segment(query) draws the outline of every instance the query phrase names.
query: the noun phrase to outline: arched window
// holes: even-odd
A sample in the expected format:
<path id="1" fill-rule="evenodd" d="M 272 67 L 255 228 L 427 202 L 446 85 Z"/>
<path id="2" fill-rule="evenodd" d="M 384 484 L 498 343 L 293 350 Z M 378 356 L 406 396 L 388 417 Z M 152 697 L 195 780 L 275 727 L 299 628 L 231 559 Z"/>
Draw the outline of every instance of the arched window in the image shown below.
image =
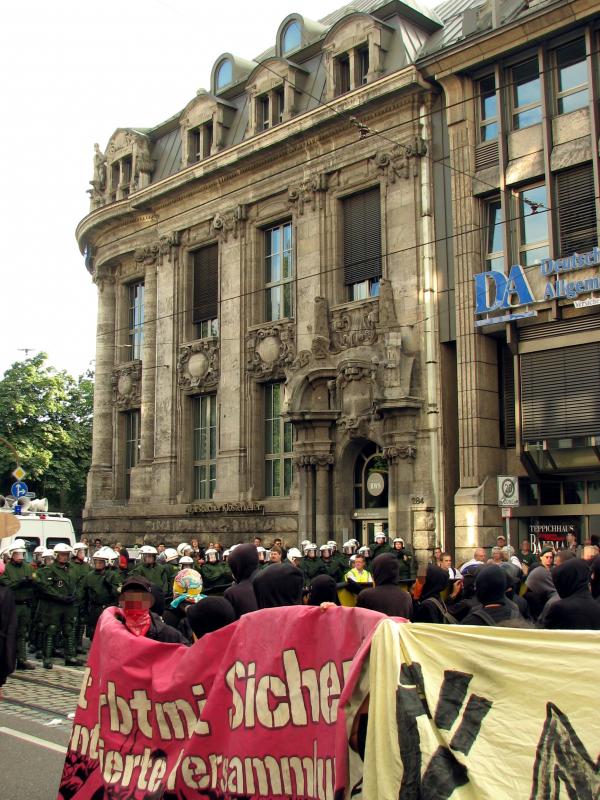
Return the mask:
<path id="1" fill-rule="evenodd" d="M 233 79 L 232 64 L 229 59 L 225 59 L 218 65 L 216 76 L 216 90 L 219 90 L 225 87 L 231 83 Z"/>
<path id="2" fill-rule="evenodd" d="M 286 54 L 300 47 L 302 42 L 301 35 L 301 28 L 300 24 L 297 20 L 293 20 L 285 28 L 282 38 L 282 54 Z"/>
<path id="3" fill-rule="evenodd" d="M 388 504 L 388 463 L 381 450 L 374 442 L 369 442 L 357 456 L 354 469 L 354 503 L 356 508 L 386 508 Z"/>

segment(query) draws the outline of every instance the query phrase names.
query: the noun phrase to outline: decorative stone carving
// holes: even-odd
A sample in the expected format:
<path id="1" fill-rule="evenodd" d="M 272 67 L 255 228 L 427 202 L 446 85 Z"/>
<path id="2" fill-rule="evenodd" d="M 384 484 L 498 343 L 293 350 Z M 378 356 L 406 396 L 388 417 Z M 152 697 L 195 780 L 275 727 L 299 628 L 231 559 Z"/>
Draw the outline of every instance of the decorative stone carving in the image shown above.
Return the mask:
<path id="1" fill-rule="evenodd" d="M 255 378 L 259 380 L 266 380 L 279 379 L 285 377 L 285 370 L 293 365 L 295 358 L 295 330 L 294 323 L 288 322 L 278 322 L 250 331 L 247 336 L 247 370 Z"/>
<path id="2" fill-rule="evenodd" d="M 183 345 L 180 349 L 177 364 L 177 384 L 184 394 L 197 394 L 216 387 L 219 380 L 219 344 L 217 338 L 209 338 Z"/>
<path id="3" fill-rule="evenodd" d="M 308 454 L 297 456 L 294 460 L 295 467 L 299 469 L 308 469 L 312 467 L 323 468 L 327 468 L 331 466 L 335 463 L 335 459 L 333 455 L 328 453 L 318 453 L 309 455 Z"/>
<path id="4" fill-rule="evenodd" d="M 141 361 L 133 361 L 114 370 L 111 379 L 113 390 L 113 402 L 119 410 L 126 410 L 140 406 L 141 402 L 142 368 Z"/>
<path id="5" fill-rule="evenodd" d="M 379 320 L 377 300 L 372 300 L 356 307 L 348 306 L 332 310 L 331 317 L 331 343 L 334 351 L 339 352 L 353 347 L 374 345 L 378 339 L 377 325 Z"/>
<path id="6" fill-rule="evenodd" d="M 336 424 L 341 428 L 346 430 L 357 429 L 361 421 L 372 416 L 373 412 L 373 388 L 376 367 L 364 362 L 346 361 L 340 365 L 335 384 L 335 394 L 340 403 L 341 409 L 341 414 Z"/>
<path id="7" fill-rule="evenodd" d="M 415 177 L 418 173 L 418 159 L 427 154 L 427 145 L 421 137 L 415 136 L 411 143 L 398 143 L 390 150 L 377 152 L 372 158 L 375 167 L 381 176 L 385 178 L 388 184 L 394 184 L 397 178 L 409 179 L 411 173 L 410 165 L 412 161 L 413 167 L 412 173 Z"/>
<path id="8" fill-rule="evenodd" d="M 379 324 L 381 328 L 390 329 L 396 327 L 398 323 L 397 318 L 394 301 L 393 288 L 390 280 L 382 278 L 380 282 L 379 307 L 378 313 L 379 315 Z"/>
<path id="9" fill-rule="evenodd" d="M 155 163 L 151 156 L 149 144 L 147 140 L 140 140 L 138 144 L 135 162 L 135 169 L 132 182 L 132 192 L 150 185 L 152 173 Z"/>
<path id="10" fill-rule="evenodd" d="M 151 265 L 156 263 L 161 266 L 165 254 L 170 261 L 173 251 L 179 244 L 179 232 L 175 231 L 170 234 L 164 235 L 151 244 L 135 250 L 134 255 L 134 260 L 145 265 Z"/>
<path id="11" fill-rule="evenodd" d="M 313 338 L 311 347 L 312 353 L 316 359 L 323 359 L 330 353 L 329 308 L 328 302 L 326 298 L 318 296 L 314 298 L 314 315 Z"/>
<path id="12" fill-rule="evenodd" d="M 325 173 L 320 173 L 308 178 L 297 185 L 288 187 L 288 202 L 291 207 L 296 207 L 299 215 L 303 215 L 306 202 L 310 204 L 311 210 L 315 212 L 317 205 L 317 200 L 327 189 L 327 177 Z"/>
<path id="13" fill-rule="evenodd" d="M 115 283 L 115 274 L 116 270 L 114 265 L 102 264 L 94 269 L 93 278 L 94 283 L 98 286 L 99 291 L 102 292 L 107 285 L 111 285 Z"/>
<path id="14" fill-rule="evenodd" d="M 383 457 L 387 459 L 389 462 L 396 463 L 400 460 L 414 460 L 417 454 L 417 450 L 415 446 L 411 445 L 401 445 L 399 446 L 389 446 L 383 448 Z"/>
<path id="15" fill-rule="evenodd" d="M 211 225 L 212 230 L 222 241 L 227 242 L 229 232 L 232 232 L 235 239 L 237 239 L 241 223 L 247 219 L 247 206 L 244 204 L 239 204 L 232 209 L 221 213 L 217 213 L 213 219 Z"/>

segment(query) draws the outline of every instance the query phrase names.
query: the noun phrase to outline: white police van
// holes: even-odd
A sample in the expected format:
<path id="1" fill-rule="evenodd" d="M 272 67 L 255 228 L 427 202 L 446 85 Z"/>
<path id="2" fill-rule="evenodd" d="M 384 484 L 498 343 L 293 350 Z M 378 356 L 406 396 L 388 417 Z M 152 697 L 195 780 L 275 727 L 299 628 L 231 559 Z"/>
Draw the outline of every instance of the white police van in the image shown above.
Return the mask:
<path id="1" fill-rule="evenodd" d="M 65 517 L 59 512 L 50 512 L 46 510 L 36 510 L 45 507 L 39 501 L 35 501 L 29 505 L 23 505 L 20 514 L 15 514 L 14 509 L 6 506 L 0 509 L 0 515 L 4 518 L 0 520 L 1 530 L 9 535 L 3 536 L 0 541 L 0 553 L 4 552 L 12 543 L 16 539 L 22 539 L 27 547 L 26 561 L 31 562 L 33 552 L 39 545 L 52 550 L 57 543 L 65 543 L 72 547 L 76 541 L 75 533 L 71 520 Z M 29 510 L 32 506 L 35 510 Z"/>

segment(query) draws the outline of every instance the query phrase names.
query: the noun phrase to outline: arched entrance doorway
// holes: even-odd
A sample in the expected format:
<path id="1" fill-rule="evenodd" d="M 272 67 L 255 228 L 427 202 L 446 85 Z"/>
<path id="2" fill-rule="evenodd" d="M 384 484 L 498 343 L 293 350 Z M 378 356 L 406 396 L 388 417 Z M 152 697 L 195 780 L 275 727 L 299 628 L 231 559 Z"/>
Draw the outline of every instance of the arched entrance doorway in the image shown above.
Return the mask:
<path id="1" fill-rule="evenodd" d="M 367 544 L 373 541 L 376 534 L 382 532 L 388 535 L 388 510 L 389 476 L 388 462 L 383 453 L 382 448 L 370 440 L 357 455 L 354 464 L 353 509 L 352 514 L 354 529 L 354 537 L 363 544 Z"/>

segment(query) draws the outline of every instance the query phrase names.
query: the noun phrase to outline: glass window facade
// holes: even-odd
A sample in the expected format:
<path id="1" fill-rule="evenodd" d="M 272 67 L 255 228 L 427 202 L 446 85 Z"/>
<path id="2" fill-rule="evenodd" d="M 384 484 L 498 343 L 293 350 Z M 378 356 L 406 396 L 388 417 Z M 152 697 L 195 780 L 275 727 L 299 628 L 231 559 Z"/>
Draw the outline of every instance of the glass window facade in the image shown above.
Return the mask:
<path id="1" fill-rule="evenodd" d="M 293 474 L 292 451 L 293 447 L 292 426 L 291 422 L 285 421 L 281 418 L 281 408 L 283 396 L 283 387 L 281 383 L 265 385 L 264 392 L 264 417 L 265 489 L 265 496 L 270 497 L 290 496 Z"/>
<path id="2" fill-rule="evenodd" d="M 513 92 L 513 128 L 520 129 L 540 123 L 542 118 L 541 97 L 541 84 L 537 56 L 513 67 L 511 79 Z"/>
<path id="3" fill-rule="evenodd" d="M 128 285 L 128 340 L 129 360 L 142 359 L 144 316 L 144 282 L 136 282 Z"/>
<path id="4" fill-rule="evenodd" d="M 486 205 L 486 234 L 487 238 L 486 251 L 486 270 L 494 270 L 503 271 L 504 267 L 504 257 L 503 234 L 504 218 L 500 199 L 495 199 L 490 201 Z"/>
<path id="5" fill-rule="evenodd" d="M 270 321 L 291 317 L 294 313 L 293 294 L 294 262 L 292 225 L 289 221 L 268 229 L 264 233 L 265 265 L 265 320 Z"/>
<path id="6" fill-rule="evenodd" d="M 498 105 L 495 81 L 494 75 L 489 75 L 479 81 L 479 116 L 480 124 L 479 129 L 481 142 L 487 142 L 498 138 Z"/>
<path id="7" fill-rule="evenodd" d="M 212 394 L 193 398 L 193 491 L 194 499 L 209 499 L 213 497 L 216 485 L 217 422 L 216 417 L 216 395 Z"/>
<path id="8" fill-rule="evenodd" d="M 519 240 L 519 248 L 520 262 L 524 267 L 539 264 L 541 259 L 549 256 L 549 216 L 546 186 L 541 185 L 526 189 L 518 193 L 518 217 L 520 233 Z"/>
<path id="9" fill-rule="evenodd" d="M 286 27 L 282 39 L 282 51 L 284 55 L 300 47 L 302 42 L 301 37 L 301 27 L 298 21 L 294 20 L 289 23 Z"/>
<path id="10" fill-rule="evenodd" d="M 556 73 L 557 109 L 559 114 L 567 113 L 578 109 L 587 106 L 589 101 L 587 67 L 585 47 L 585 40 L 581 38 L 560 47 L 556 49 Z"/>
<path id="11" fill-rule="evenodd" d="M 220 64 L 217 70 L 216 79 L 216 89 L 219 90 L 232 83 L 233 75 L 232 64 L 230 60 L 224 59 Z"/>

